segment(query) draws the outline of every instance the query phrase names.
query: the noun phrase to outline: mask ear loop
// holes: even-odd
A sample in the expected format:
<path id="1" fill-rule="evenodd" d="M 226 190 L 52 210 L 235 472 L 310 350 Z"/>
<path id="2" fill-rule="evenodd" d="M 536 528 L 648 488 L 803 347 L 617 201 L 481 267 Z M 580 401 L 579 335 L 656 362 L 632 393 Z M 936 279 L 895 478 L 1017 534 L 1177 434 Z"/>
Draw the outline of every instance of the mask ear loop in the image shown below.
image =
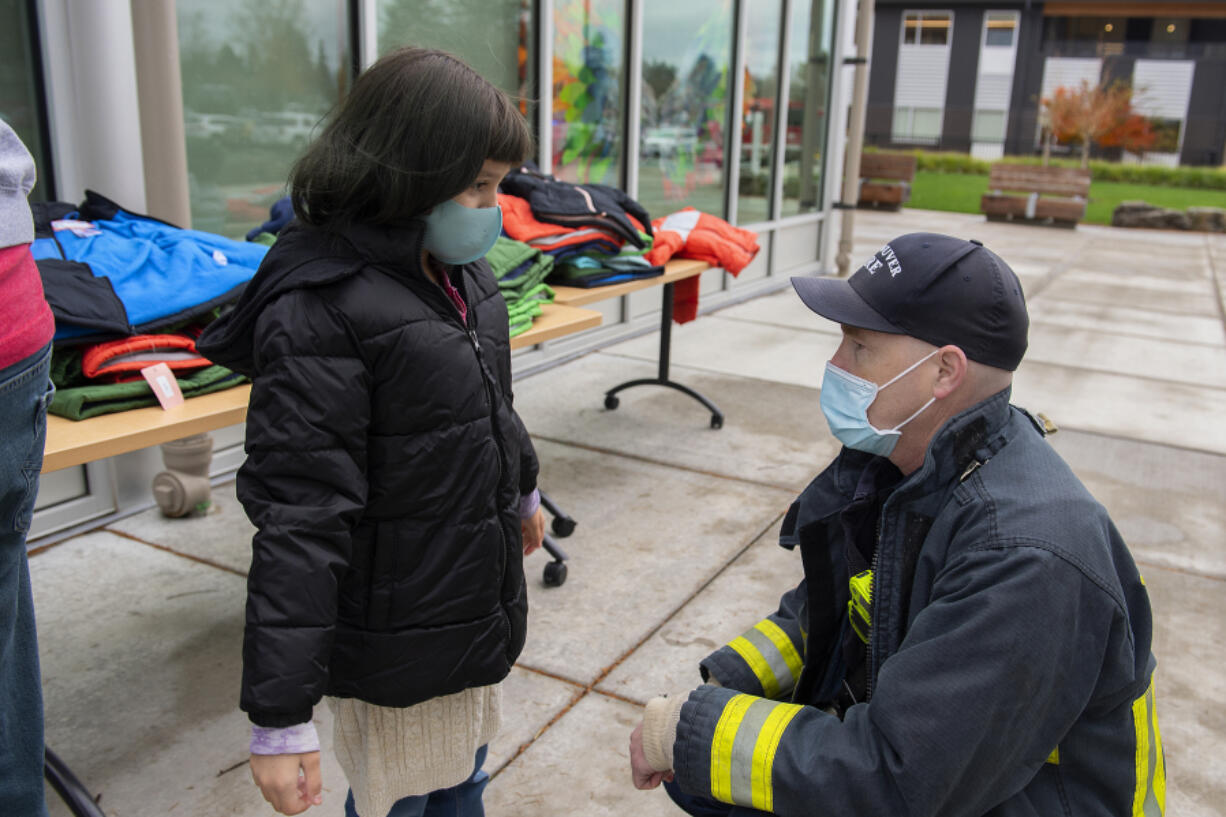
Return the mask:
<path id="1" fill-rule="evenodd" d="M 886 383 L 878 388 L 878 392 L 900 379 L 939 352 L 939 349 L 934 349 L 930 354 L 920 359 Z M 935 402 L 935 397 L 933 397 L 919 409 L 910 416 L 891 429 L 883 430 L 876 430 L 880 433 L 898 433 L 901 428 L 918 416 Z"/>

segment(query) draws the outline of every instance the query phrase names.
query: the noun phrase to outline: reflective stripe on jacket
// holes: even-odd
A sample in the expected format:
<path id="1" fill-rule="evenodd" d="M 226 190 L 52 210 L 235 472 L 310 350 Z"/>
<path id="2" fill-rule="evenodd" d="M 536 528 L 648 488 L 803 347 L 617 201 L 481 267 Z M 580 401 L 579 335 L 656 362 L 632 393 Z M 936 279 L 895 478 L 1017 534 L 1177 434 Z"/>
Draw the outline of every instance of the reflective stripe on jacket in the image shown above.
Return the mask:
<path id="1" fill-rule="evenodd" d="M 827 711 L 843 684 L 841 643 L 848 625 L 849 578 L 838 519 L 870 457 L 846 449 L 800 496 L 785 518 L 780 544 L 801 549 L 806 581 L 784 597 L 767 630 L 783 632 L 804 661 L 798 673 L 771 651 L 776 639 L 746 635 L 703 660 L 701 668 L 723 686 L 704 685 L 691 693 L 683 708 L 673 751 L 677 783 L 686 792 L 776 814 L 967 815 L 1161 815 L 1165 799 L 1165 771 L 1152 687 L 1151 616 L 1146 589 L 1127 548 L 1107 515 L 1043 438 L 1026 414 L 1009 406 L 1007 389 L 949 421 L 930 445 L 924 464 L 896 487 L 882 508 L 873 583 L 868 658 L 868 700 L 848 707 L 841 719 Z"/>

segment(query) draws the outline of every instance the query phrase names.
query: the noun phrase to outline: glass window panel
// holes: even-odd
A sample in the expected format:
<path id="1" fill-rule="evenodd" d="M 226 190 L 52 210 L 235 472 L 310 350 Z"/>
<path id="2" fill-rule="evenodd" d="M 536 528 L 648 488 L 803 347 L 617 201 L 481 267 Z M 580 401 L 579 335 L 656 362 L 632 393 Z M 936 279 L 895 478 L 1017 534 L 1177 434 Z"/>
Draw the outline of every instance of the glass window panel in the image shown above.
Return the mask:
<path id="1" fill-rule="evenodd" d="M 789 69 L 789 100 L 786 117 L 783 216 L 816 211 L 820 202 L 822 187 L 821 175 L 826 134 L 826 118 L 829 95 L 830 56 L 833 30 L 834 0 L 797 0 L 792 6 L 790 25 Z"/>
<path id="2" fill-rule="evenodd" d="M 919 43 L 923 45 L 947 45 L 951 23 L 949 15 L 925 15 L 921 23 Z"/>
<path id="3" fill-rule="evenodd" d="M 52 195 L 50 188 L 51 170 L 45 150 L 41 108 L 43 103 L 38 90 L 41 71 L 37 64 L 32 44 L 37 42 L 35 22 L 29 15 L 31 4 L 23 0 L 0 0 L 0 118 L 11 127 L 29 150 L 36 164 L 37 182 L 30 195 L 31 201 L 44 201 Z"/>
<path id="4" fill-rule="evenodd" d="M 982 142 L 1003 142 L 1005 131 L 1005 111 L 977 110 L 974 115 L 972 134 L 972 140 Z"/>
<path id="5" fill-rule="evenodd" d="M 912 109 L 909 107 L 896 107 L 893 112 L 892 137 L 895 141 L 908 139 L 911 134 L 911 117 Z"/>
<path id="6" fill-rule="evenodd" d="M 725 215 L 724 179 L 724 150 L 727 122 L 732 34 L 732 1 L 718 0 L 710 3 L 663 3 L 643 4 L 643 78 L 638 199 L 654 218 L 689 206 L 720 216 Z"/>
<path id="7" fill-rule="evenodd" d="M 909 13 L 905 15 L 904 30 L 904 44 L 915 44 L 918 39 L 918 31 L 920 20 L 919 14 Z"/>
<path id="8" fill-rule="evenodd" d="M 268 218 L 268 206 L 285 193 L 287 174 L 294 160 L 310 140 L 323 116 L 338 100 L 350 81 L 349 20 L 345 0 L 283 0 L 273 3 L 250 0 L 177 0 L 177 7 L 188 166 L 193 227 L 238 238 Z"/>
<path id="9" fill-rule="evenodd" d="M 623 56 L 626 18 L 624 0 L 558 0 L 554 7 L 552 142 L 554 175 L 563 180 L 620 185 L 622 160 L 622 136 Z"/>
<path id="10" fill-rule="evenodd" d="M 916 108 L 914 112 L 912 137 L 916 141 L 937 141 L 941 134 L 942 116 L 942 109 Z"/>
<path id="11" fill-rule="evenodd" d="M 533 50 L 533 3 L 529 0 L 378 0 L 378 52 L 382 54 L 401 46 L 409 45 L 436 48 L 452 53 L 463 59 L 485 78 L 516 100 L 522 113 L 531 118 L 534 109 L 529 100 L 534 95 L 535 57 Z"/>
<path id="12" fill-rule="evenodd" d="M 742 127 L 737 208 L 737 223 L 744 224 L 761 222 L 770 218 L 771 180 L 775 163 L 775 111 L 778 94 L 778 66 L 781 41 L 782 8 L 780 0 L 749 0 L 748 22 L 745 34 L 746 62 L 742 111 Z"/>
<path id="13" fill-rule="evenodd" d="M 986 17 L 985 46 L 1002 46 L 1007 47 L 1012 46 L 1018 19 L 1012 14 L 993 13 L 989 12 Z"/>

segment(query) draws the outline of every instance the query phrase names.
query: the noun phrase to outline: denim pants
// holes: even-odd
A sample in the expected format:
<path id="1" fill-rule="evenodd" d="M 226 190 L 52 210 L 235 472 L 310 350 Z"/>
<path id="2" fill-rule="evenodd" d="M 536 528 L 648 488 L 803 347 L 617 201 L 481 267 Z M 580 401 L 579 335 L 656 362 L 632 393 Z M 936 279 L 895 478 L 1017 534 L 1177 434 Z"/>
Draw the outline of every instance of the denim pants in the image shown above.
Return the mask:
<path id="1" fill-rule="evenodd" d="M 43 817 L 47 814 L 43 786 L 44 749 L 42 700 L 33 603 L 26 551 L 26 540 L 37 492 L 45 439 L 46 413 L 53 391 L 48 378 L 50 345 L 38 353 L 0 371 L 0 800 L 4 814 Z"/>
<path id="2" fill-rule="evenodd" d="M 402 798 L 395 803 L 386 817 L 484 817 L 482 794 L 490 778 L 482 769 L 487 753 L 487 746 L 482 746 L 476 752 L 473 774 L 466 780 L 454 787 L 438 790 L 427 794 Z M 352 790 L 349 790 L 345 806 L 345 817 L 358 817 Z M 380 817 L 374 814 L 365 817 Z"/>

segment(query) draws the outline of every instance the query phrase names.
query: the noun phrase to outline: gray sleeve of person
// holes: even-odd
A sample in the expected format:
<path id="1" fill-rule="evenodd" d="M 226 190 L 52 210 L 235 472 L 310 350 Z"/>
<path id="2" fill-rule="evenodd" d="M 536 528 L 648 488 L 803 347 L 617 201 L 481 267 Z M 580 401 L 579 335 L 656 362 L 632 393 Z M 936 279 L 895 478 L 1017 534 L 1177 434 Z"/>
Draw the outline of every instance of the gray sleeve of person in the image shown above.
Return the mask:
<path id="1" fill-rule="evenodd" d="M 800 586 L 784 594 L 776 611 L 701 661 L 700 670 L 704 681 L 714 681 L 725 688 L 773 699 L 787 698 L 798 681 L 804 661 L 806 640 L 805 613 L 806 586 L 803 581 Z"/>

